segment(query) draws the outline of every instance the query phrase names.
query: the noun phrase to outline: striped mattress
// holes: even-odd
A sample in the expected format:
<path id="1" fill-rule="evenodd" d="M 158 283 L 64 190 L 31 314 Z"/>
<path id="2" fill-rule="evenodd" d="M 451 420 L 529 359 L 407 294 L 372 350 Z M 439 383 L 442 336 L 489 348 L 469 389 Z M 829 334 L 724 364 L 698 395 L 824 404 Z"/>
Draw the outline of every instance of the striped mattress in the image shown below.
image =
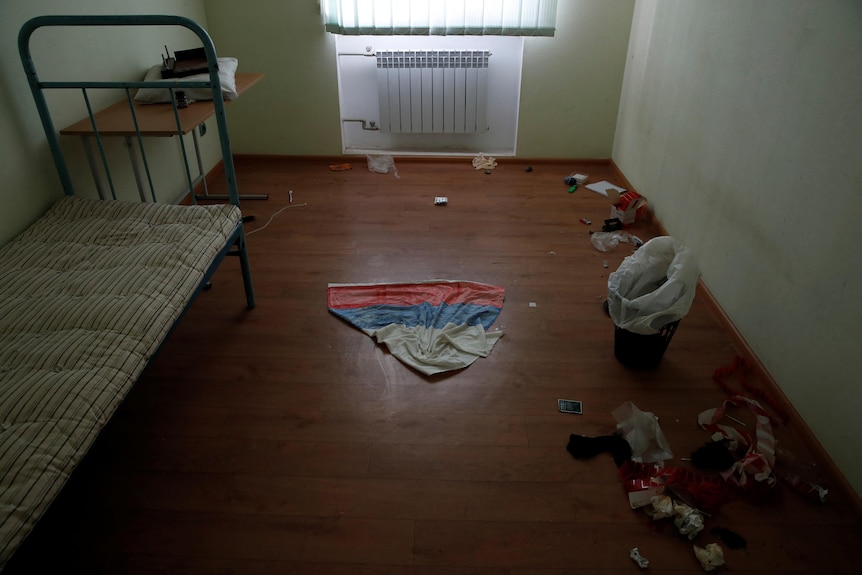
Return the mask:
<path id="1" fill-rule="evenodd" d="M 0 569 L 7 561 L 50 504 L 184 310 L 241 219 L 240 209 L 231 205 L 189 206 L 92 200 L 65 196 L 34 224 L 0 251 Z"/>

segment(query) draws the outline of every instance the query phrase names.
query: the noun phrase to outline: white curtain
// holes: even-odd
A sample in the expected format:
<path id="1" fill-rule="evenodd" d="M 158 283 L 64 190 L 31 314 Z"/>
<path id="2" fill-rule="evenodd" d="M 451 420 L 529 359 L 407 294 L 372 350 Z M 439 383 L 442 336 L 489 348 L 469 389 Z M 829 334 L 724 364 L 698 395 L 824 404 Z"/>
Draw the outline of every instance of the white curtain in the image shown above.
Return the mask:
<path id="1" fill-rule="evenodd" d="M 326 31 L 346 35 L 498 35 L 521 36 L 554 36 L 557 0 L 320 0 Z"/>

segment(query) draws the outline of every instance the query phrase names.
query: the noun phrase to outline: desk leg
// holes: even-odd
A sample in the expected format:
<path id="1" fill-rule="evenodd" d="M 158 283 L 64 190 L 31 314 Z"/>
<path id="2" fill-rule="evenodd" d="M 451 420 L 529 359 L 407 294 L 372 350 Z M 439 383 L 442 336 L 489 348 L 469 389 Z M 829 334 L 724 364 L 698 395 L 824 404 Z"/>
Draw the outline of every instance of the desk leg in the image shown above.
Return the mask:
<path id="1" fill-rule="evenodd" d="M 194 149 L 198 166 L 199 176 L 199 180 L 201 183 L 203 190 L 203 195 L 197 197 L 196 199 L 206 199 L 210 198 L 208 191 L 206 179 L 204 172 L 203 164 L 200 151 L 198 133 L 197 127 L 192 129 Z M 188 192 L 193 194 L 193 189 Z"/>
<path id="2" fill-rule="evenodd" d="M 209 195 L 199 147 L 197 127 L 192 130 L 194 146 L 198 166 L 204 194 L 195 196 L 195 200 L 210 200 L 229 201 L 229 195 Z M 239 198 L 249 200 L 268 200 L 268 194 L 240 195 Z"/>
<path id="3" fill-rule="evenodd" d="M 86 135 L 82 135 L 81 137 L 84 150 L 91 172 L 99 198 L 103 201 L 105 199 L 104 192 L 92 148 L 89 137 Z"/>
<path id="4" fill-rule="evenodd" d="M 141 202 L 147 202 L 146 197 L 140 172 L 136 153 L 135 152 L 134 143 L 130 136 L 126 136 L 125 139 L 126 146 L 127 146 L 131 164 L 140 196 Z"/>

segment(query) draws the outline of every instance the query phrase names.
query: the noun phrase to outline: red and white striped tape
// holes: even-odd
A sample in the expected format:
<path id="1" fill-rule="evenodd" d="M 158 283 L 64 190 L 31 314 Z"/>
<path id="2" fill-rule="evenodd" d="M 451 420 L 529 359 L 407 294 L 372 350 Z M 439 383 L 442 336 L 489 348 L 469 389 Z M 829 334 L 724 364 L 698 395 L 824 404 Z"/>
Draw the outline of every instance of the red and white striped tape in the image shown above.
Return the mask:
<path id="1" fill-rule="evenodd" d="M 775 441 L 769 416 L 758 402 L 740 395 L 736 395 L 726 400 L 720 407 L 703 411 L 698 417 L 698 423 L 704 429 L 714 434 L 717 433 L 726 439 L 734 440 L 747 448 L 745 456 L 721 474 L 725 480 L 741 487 L 746 486 L 749 476 L 759 482 L 765 482 L 770 485 L 775 484 L 775 477 L 771 474 L 775 463 Z M 756 442 L 752 442 L 748 435 L 734 427 L 717 423 L 723 418 L 727 407 L 747 406 L 756 417 Z"/>

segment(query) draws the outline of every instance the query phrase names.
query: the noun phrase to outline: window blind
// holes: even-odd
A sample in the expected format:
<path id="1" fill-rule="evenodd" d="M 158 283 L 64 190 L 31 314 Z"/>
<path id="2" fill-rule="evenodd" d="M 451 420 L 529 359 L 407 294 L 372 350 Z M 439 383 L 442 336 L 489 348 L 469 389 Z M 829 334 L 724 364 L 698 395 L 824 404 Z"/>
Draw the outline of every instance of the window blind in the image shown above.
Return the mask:
<path id="1" fill-rule="evenodd" d="M 557 0 L 320 0 L 326 31 L 337 34 L 350 35 L 494 35 L 517 36 L 554 36 Z"/>

